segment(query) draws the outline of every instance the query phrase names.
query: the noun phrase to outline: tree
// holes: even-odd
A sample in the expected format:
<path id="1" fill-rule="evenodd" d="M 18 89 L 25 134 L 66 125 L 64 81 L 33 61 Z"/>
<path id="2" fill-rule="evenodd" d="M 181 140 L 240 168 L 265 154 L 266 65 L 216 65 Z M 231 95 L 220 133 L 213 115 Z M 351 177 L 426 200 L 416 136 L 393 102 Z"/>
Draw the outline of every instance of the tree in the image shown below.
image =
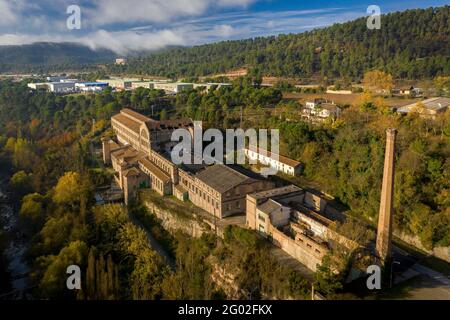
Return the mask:
<path id="1" fill-rule="evenodd" d="M 392 90 L 393 86 L 393 79 L 391 75 L 379 70 L 375 70 L 373 71 L 369 71 L 364 74 L 363 82 L 365 89 L 373 92 L 380 93 L 388 93 Z"/>
<path id="2" fill-rule="evenodd" d="M 75 172 L 68 172 L 59 179 L 54 191 L 53 199 L 55 203 L 62 204 L 72 204 L 76 203 L 80 201 L 84 192 L 82 183 L 81 178 L 79 174 Z"/>
<path id="3" fill-rule="evenodd" d="M 27 222 L 28 225 L 34 229 L 39 228 L 41 224 L 44 220 L 44 197 L 38 193 L 34 193 L 25 196 L 22 200 L 22 204 L 20 210 L 20 218 Z"/>
<path id="4" fill-rule="evenodd" d="M 68 275 L 66 272 L 68 266 L 72 265 L 76 265 L 81 268 L 84 267 L 86 258 L 88 254 L 88 246 L 83 241 L 75 241 L 70 243 L 60 251 L 57 256 L 48 256 L 39 259 L 39 262 L 44 262 L 47 266 L 42 278 L 39 283 L 39 287 L 44 297 L 51 298 L 73 297 L 73 291 L 67 290 L 66 282 Z"/>

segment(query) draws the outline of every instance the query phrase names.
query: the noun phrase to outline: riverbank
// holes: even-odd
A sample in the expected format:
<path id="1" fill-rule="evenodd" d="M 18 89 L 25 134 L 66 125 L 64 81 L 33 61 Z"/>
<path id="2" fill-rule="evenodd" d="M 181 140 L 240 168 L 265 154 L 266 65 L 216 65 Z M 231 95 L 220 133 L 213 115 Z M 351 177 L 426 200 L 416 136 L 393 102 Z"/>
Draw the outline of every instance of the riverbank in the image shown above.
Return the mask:
<path id="1" fill-rule="evenodd" d="M 18 299 L 23 298 L 28 285 L 27 276 L 29 269 L 24 259 L 28 246 L 28 242 L 19 228 L 19 220 L 18 216 L 19 204 L 14 202 L 14 201 L 9 193 L 8 186 L 9 176 L 3 174 L 0 178 L 0 197 L 2 200 L 0 203 L 0 215 L 1 229 L 5 239 L 3 256 L 6 261 L 6 270 L 9 275 L 9 280 L 10 284 L 7 288 L 12 292 L 4 299 Z"/>

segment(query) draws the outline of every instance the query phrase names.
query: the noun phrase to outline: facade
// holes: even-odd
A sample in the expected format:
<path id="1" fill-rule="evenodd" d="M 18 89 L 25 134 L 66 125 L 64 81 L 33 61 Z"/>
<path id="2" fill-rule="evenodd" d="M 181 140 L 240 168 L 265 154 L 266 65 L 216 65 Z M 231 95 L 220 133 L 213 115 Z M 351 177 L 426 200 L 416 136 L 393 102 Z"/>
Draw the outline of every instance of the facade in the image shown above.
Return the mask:
<path id="1" fill-rule="evenodd" d="M 251 177 L 249 172 L 243 173 L 232 167 L 221 164 L 215 164 L 201 170 L 195 175 L 181 169 L 179 170 L 181 187 L 188 192 L 188 198 L 196 205 L 220 219 L 228 216 L 245 213 L 245 198 L 247 194 L 272 188 L 273 183 L 255 176 Z"/>
<path id="2" fill-rule="evenodd" d="M 122 90 L 131 89 L 132 87 L 132 80 L 122 79 L 106 79 L 104 80 L 98 80 L 95 82 L 105 83 L 105 82 L 109 84 L 109 86 L 118 90 Z"/>
<path id="3" fill-rule="evenodd" d="M 162 196 L 172 194 L 182 201 L 188 200 L 204 210 L 220 219 L 231 215 L 245 213 L 245 198 L 247 194 L 272 188 L 272 183 L 255 174 L 221 164 L 208 165 L 175 165 L 168 155 L 172 147 L 171 136 L 173 131 L 180 128 L 186 128 L 193 137 L 194 132 L 192 120 L 186 119 L 159 121 L 149 118 L 130 109 L 124 109 L 112 117 L 112 128 L 116 136 L 117 141 L 107 138 L 103 139 L 103 159 L 106 164 L 111 164 L 115 172 L 116 181 L 123 191 L 126 204 L 134 198 L 139 188 L 151 188 Z"/>
<path id="4" fill-rule="evenodd" d="M 341 214 L 329 204 L 327 200 L 321 196 L 302 189 L 293 185 L 247 195 L 246 212 L 246 224 L 248 228 L 255 230 L 270 240 L 277 246 L 313 271 L 316 271 L 317 267 L 328 252 L 334 240 L 343 241 L 349 241 L 335 233 L 329 228 L 334 220 L 342 219 Z"/>
<path id="5" fill-rule="evenodd" d="M 257 148 L 250 145 L 248 148 L 244 149 L 245 154 L 250 160 L 259 162 L 264 165 L 269 166 L 285 174 L 292 176 L 299 176 L 301 169 L 301 163 L 295 160 L 279 155 L 274 156 L 275 154 L 260 148 Z M 277 161 L 276 156 L 278 159 Z"/>
<path id="6" fill-rule="evenodd" d="M 450 98 L 439 97 L 435 97 L 401 107 L 397 109 L 397 112 L 401 114 L 416 113 L 423 117 L 434 118 L 440 113 L 444 113 L 449 109 L 450 105 Z"/>
<path id="7" fill-rule="evenodd" d="M 47 91 L 49 89 L 48 84 L 49 83 L 28 83 L 27 86 L 32 89 L 35 90 L 42 90 Z"/>
<path id="8" fill-rule="evenodd" d="M 104 90 L 109 84 L 106 82 L 76 82 L 75 85 L 76 90 L 82 92 L 100 92 Z"/>
<path id="9" fill-rule="evenodd" d="M 62 94 L 65 93 L 73 93 L 75 90 L 75 83 L 71 82 L 52 82 L 48 83 L 48 89 L 50 92 Z"/>
<path id="10" fill-rule="evenodd" d="M 154 84 L 154 88 L 156 89 L 163 90 L 169 93 L 178 93 L 184 90 L 192 90 L 195 86 L 191 83 L 185 83 L 177 82 L 173 83 L 167 82 L 155 82 Z"/>

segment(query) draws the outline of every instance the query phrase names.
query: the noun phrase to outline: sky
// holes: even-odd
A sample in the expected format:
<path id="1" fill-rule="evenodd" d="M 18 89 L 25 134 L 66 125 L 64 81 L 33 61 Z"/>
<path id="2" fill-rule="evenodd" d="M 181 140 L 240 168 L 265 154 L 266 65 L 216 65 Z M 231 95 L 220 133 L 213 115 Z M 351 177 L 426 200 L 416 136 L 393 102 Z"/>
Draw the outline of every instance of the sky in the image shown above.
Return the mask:
<path id="1" fill-rule="evenodd" d="M 135 50 L 155 50 L 170 46 L 190 46 L 226 40 L 244 39 L 259 36 L 275 35 L 285 33 L 297 33 L 351 20 L 364 16 L 368 16 L 367 9 L 369 5 L 378 5 L 382 13 L 437 6 L 450 5 L 450 0 L 373 0 L 369 1 L 341 0 L 326 1 L 322 0 L 0 0 L 0 45 L 30 44 L 36 42 L 76 42 L 87 45 L 93 49 L 102 48 L 110 49 L 123 55 Z M 80 10 L 80 28 L 75 28 L 73 11 L 66 12 L 71 5 L 77 5 Z"/>

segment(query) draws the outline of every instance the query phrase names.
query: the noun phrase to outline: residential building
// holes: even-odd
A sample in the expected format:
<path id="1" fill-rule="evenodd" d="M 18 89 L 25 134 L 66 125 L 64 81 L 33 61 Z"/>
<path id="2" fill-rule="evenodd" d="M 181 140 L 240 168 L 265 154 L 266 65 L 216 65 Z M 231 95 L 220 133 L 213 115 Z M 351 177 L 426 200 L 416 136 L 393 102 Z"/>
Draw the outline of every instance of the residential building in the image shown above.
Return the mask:
<path id="1" fill-rule="evenodd" d="M 439 113 L 443 113 L 447 111 L 450 106 L 450 98 L 439 97 L 435 97 L 414 103 L 398 108 L 397 112 L 401 114 L 416 113 L 423 117 L 435 118 Z"/>
<path id="2" fill-rule="evenodd" d="M 317 121 L 323 121 L 329 118 L 336 119 L 340 116 L 341 110 L 337 105 L 332 102 L 331 103 L 327 100 L 318 98 L 313 101 L 307 101 L 304 107 L 301 112 L 301 116 L 310 120 Z"/>
<path id="3" fill-rule="evenodd" d="M 263 165 L 271 167 L 285 174 L 292 176 L 299 176 L 302 167 L 300 162 L 281 155 L 276 154 L 261 148 L 257 148 L 251 145 L 247 148 L 243 150 L 245 154 L 249 160 L 256 162 L 256 161 Z"/>

